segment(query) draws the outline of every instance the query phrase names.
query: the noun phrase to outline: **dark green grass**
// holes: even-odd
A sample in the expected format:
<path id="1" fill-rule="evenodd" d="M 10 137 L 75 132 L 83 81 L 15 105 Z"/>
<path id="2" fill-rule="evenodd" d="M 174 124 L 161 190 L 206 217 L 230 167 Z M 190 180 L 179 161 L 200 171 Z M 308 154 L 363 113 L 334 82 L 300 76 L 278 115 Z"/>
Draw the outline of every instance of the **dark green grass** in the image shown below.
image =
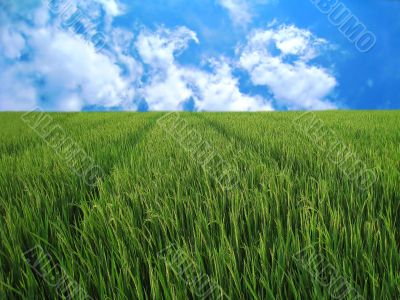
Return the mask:
<path id="1" fill-rule="evenodd" d="M 240 176 L 236 188 L 226 191 L 216 184 L 211 172 L 204 170 L 198 162 L 156 123 L 163 113 L 106 113 L 52 114 L 53 119 L 104 169 L 104 175 L 95 187 L 87 186 L 56 153 L 21 120 L 21 113 L 0 113 L 0 299 L 53 299 L 62 298 L 56 288 L 32 270 L 22 253 L 38 245 L 50 255 L 55 265 L 93 299 L 198 299 L 187 275 L 181 277 L 166 260 L 158 258 L 157 253 L 170 245 L 190 259 L 193 269 L 190 276 L 205 275 L 231 299 L 330 299 L 334 298 L 332 282 L 341 277 L 364 299 L 395 299 L 400 297 L 400 172 L 400 112 L 321 112 L 316 115 L 377 174 L 377 181 L 365 191 L 358 188 L 357 182 L 349 180 L 333 162 L 308 139 L 297 131 L 293 122 L 301 113 L 226 113 L 182 114 L 183 118 L 228 162 L 234 165 Z M 324 265 L 310 271 L 295 256 L 303 249 L 324 258 Z M 320 275 L 328 266 L 333 270 L 328 277 L 332 285 L 321 284 Z M 84 292 L 75 294 L 67 289 L 63 297 L 83 298 Z M 352 292 L 347 298 L 354 298 L 356 294 Z"/>

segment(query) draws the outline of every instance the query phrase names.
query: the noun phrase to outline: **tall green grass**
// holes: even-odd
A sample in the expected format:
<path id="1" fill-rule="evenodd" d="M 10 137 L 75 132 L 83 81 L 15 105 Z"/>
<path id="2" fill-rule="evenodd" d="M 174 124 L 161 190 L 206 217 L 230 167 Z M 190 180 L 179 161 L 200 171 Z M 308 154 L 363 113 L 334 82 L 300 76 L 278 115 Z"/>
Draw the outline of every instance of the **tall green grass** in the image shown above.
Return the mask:
<path id="1" fill-rule="evenodd" d="M 186 255 L 195 267 L 191 275 L 206 276 L 231 299 L 333 299 L 332 289 L 320 282 L 323 265 L 309 271 L 295 255 L 305 249 L 324 258 L 324 263 L 336 271 L 328 275 L 330 282 L 342 277 L 364 299 L 395 299 L 400 297 L 400 111 L 388 112 L 321 112 L 316 115 L 376 173 L 377 181 L 366 190 L 359 189 L 356 182 L 348 180 L 337 165 L 333 164 L 311 141 L 297 132 L 293 123 L 300 113 L 221 113 L 181 114 L 191 128 L 200 134 L 222 158 L 233 165 L 239 174 L 236 187 L 225 191 L 215 181 L 211 171 L 205 169 L 156 123 L 163 113 L 90 113 L 52 114 L 54 121 L 62 126 L 68 135 L 82 147 L 105 172 L 95 187 L 87 186 L 55 152 L 23 122 L 19 113 L 0 113 L 0 299 L 31 299 L 84 298 L 84 293 L 76 294 L 71 290 L 62 295 L 30 266 L 24 253 L 39 245 L 69 278 L 94 299 L 195 299 L 199 298 L 189 278 L 177 274 L 168 259 L 161 259 L 158 253 L 169 246 Z"/>

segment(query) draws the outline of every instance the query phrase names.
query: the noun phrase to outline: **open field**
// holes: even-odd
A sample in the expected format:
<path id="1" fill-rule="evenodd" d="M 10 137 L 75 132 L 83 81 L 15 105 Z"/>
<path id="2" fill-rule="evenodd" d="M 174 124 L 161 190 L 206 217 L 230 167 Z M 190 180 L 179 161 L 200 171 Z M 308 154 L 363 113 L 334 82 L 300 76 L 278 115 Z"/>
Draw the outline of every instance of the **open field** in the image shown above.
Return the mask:
<path id="1" fill-rule="evenodd" d="M 400 111 L 366 112 L 320 112 L 312 115 L 322 122 L 323 129 L 309 137 L 304 129 L 305 119 L 300 112 L 278 113 L 210 113 L 169 115 L 180 120 L 172 124 L 165 113 L 87 113 L 51 114 L 51 124 L 60 126 L 57 134 L 39 126 L 41 114 L 0 113 L 0 299 L 107 299 L 355 299 L 396 299 L 400 296 Z M 333 137 L 348 147 L 341 155 L 326 140 Z M 342 164 L 345 157 L 361 162 L 352 175 L 349 166 Z M 87 154 L 82 160 L 78 152 Z"/>

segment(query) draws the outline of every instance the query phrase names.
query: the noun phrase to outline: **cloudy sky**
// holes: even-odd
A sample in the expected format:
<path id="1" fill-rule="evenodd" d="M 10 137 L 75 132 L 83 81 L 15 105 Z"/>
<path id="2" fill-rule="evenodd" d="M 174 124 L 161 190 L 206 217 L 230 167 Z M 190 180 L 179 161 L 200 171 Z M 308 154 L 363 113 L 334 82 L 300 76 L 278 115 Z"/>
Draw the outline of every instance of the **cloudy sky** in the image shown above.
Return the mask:
<path id="1" fill-rule="evenodd" d="M 400 109 L 400 1 L 378 0 L 349 0 L 337 1 L 337 6 L 332 6 L 333 0 L 159 0 L 148 1 L 131 0 L 0 0 L 0 110 L 28 110 L 38 106 L 48 111 L 138 110 L 249 111 L 345 109 Z"/>

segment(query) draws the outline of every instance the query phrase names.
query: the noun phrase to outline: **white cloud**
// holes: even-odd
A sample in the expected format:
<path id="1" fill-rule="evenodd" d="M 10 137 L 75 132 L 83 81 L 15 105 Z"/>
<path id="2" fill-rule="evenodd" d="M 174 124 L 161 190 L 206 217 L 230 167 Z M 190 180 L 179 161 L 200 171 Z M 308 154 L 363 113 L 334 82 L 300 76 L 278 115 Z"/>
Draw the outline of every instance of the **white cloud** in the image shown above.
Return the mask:
<path id="1" fill-rule="evenodd" d="M 53 95 L 58 90 L 62 90 L 72 94 L 73 97 L 65 97 L 74 99 L 74 107 L 78 107 L 76 98 L 79 94 L 81 101 L 81 105 L 100 105 L 106 107 L 120 106 L 126 100 L 133 99 L 134 93 L 133 89 L 129 87 L 130 82 L 121 75 L 121 69 L 115 63 L 112 57 L 97 52 L 94 46 L 86 42 L 80 37 L 54 29 L 47 28 L 40 30 L 35 30 L 29 35 L 31 36 L 30 43 L 37 52 L 33 60 L 34 69 L 45 77 L 48 91 Z"/>
<path id="2" fill-rule="evenodd" d="M 13 66 L 9 67 L 0 62 L 0 66 L 1 70 L 0 75 L 0 111 L 4 111 L 25 110 L 34 107 L 37 103 L 37 93 L 30 78 L 24 77 L 24 68 L 20 66 Z"/>
<path id="3" fill-rule="evenodd" d="M 193 95 L 187 84 L 183 68 L 176 64 L 175 56 L 186 49 L 191 41 L 199 42 L 195 33 L 185 27 L 179 27 L 174 30 L 163 28 L 159 28 L 156 32 L 152 32 L 145 29 L 140 33 L 136 42 L 137 49 L 142 61 L 150 67 L 149 79 L 147 84 L 142 88 L 142 94 L 148 105 L 151 110 L 182 110 L 184 103 Z"/>
<path id="4" fill-rule="evenodd" d="M 133 33 L 121 28 L 117 28 L 112 30 L 111 35 L 111 39 L 109 43 L 112 47 L 116 60 L 126 71 L 125 78 L 132 82 L 138 82 L 143 74 L 143 69 L 142 64 L 132 57 L 131 53 L 134 49 L 134 37 Z"/>
<path id="5" fill-rule="evenodd" d="M 238 80 L 233 77 L 230 65 L 223 59 L 211 61 L 213 71 L 209 72 L 193 67 L 182 66 L 176 60 L 176 56 L 186 49 L 191 41 L 198 42 L 196 34 L 185 27 L 180 27 L 174 30 L 161 28 L 154 33 L 146 30 L 141 33 L 136 44 L 139 53 L 142 59 L 150 67 L 149 82 L 142 88 L 142 93 L 151 110 L 182 110 L 187 101 L 194 100 L 195 110 L 210 111 L 227 111 L 272 110 L 271 105 L 260 97 L 254 97 L 242 94 L 239 88 Z"/>
<path id="6" fill-rule="evenodd" d="M 254 13 L 256 10 L 255 6 L 260 5 L 264 5 L 274 3 L 276 3 L 280 0 L 218 0 L 219 5 L 226 9 L 231 19 L 236 26 L 247 27 L 252 21 L 256 14 Z"/>
<path id="7" fill-rule="evenodd" d="M 251 12 L 250 11 L 250 6 L 247 0 L 219 0 L 219 4 L 225 8 L 228 12 L 233 22 L 237 25 L 244 26 L 248 25 L 251 21 L 253 16 Z"/>
<path id="8" fill-rule="evenodd" d="M 25 45 L 30 49 L 30 60 L 23 62 L 16 59 L 10 64 L 4 66 L 9 72 L 2 71 L 2 82 L 8 83 L 0 86 L 0 97 L 1 109 L 19 110 L 31 108 L 32 104 L 38 104 L 41 96 L 52 101 L 47 101 L 46 108 L 53 110 L 80 110 L 85 106 L 98 106 L 106 108 L 119 107 L 126 109 L 136 109 L 135 98 L 135 83 L 141 75 L 141 65 L 124 50 L 132 42 L 133 38 L 122 40 L 116 38 L 109 41 L 110 50 L 101 52 L 96 51 L 95 45 L 72 31 L 61 29 L 56 22 L 52 23 L 43 15 L 43 7 L 38 10 L 43 16 L 40 22 L 36 22 L 34 26 L 19 24 L 13 27 L 13 30 L 7 29 L 6 34 L 1 34 L 2 39 L 6 38 L 19 46 L 10 51 L 5 51 L 5 56 L 17 58 Z M 23 83 L 26 94 L 22 96 L 18 89 Z M 112 31 L 109 35 L 117 36 L 116 32 Z M 34 81 L 40 77 L 40 84 Z M 4 32 L 3 27 L 0 32 Z M 16 94 L 12 98 L 12 93 Z M 18 40 L 20 36 L 22 41 Z"/>
<path id="9" fill-rule="evenodd" d="M 174 30 L 163 28 L 159 29 L 154 33 L 144 29 L 140 34 L 136 43 L 138 51 L 142 59 L 145 63 L 161 69 L 173 64 L 175 60 L 175 55 L 178 55 L 188 47 L 189 42 L 193 41 L 199 43 L 196 33 L 184 27 L 179 27 Z"/>
<path id="10" fill-rule="evenodd" d="M 320 46 L 326 44 L 326 41 L 314 37 L 308 30 L 300 29 L 294 26 L 286 26 L 284 25 L 277 28 L 270 28 L 266 30 L 257 30 L 251 33 L 245 46 L 237 50 L 240 55 L 239 65 L 249 73 L 252 83 L 256 85 L 266 86 L 273 94 L 275 99 L 282 104 L 292 109 L 332 109 L 336 106 L 326 99 L 337 84 L 336 79 L 330 74 L 328 70 L 318 66 L 312 65 L 309 61 L 317 56 Z"/>
<path id="11" fill-rule="evenodd" d="M 187 101 L 193 96 L 192 91 L 189 87 L 186 79 L 184 69 L 174 65 L 173 65 L 162 71 L 162 74 L 153 73 L 150 82 L 142 88 L 142 93 L 144 98 L 149 106 L 149 109 L 158 111 L 163 110 L 183 110 L 184 104 Z"/>
<path id="12" fill-rule="evenodd" d="M 3 26 L 5 27 L 0 27 L 0 48 L 6 58 L 11 59 L 19 59 L 25 46 L 25 41 L 24 39 L 19 32 L 13 30 L 8 26 Z"/>
<path id="13" fill-rule="evenodd" d="M 306 61 L 310 60 L 314 58 L 318 55 L 318 50 L 322 45 L 328 44 L 326 40 L 320 38 L 316 38 L 310 31 L 298 28 L 293 25 L 287 26 L 280 26 L 278 30 L 274 34 L 273 39 L 275 40 L 276 46 L 281 52 L 284 55 L 296 55 L 302 60 Z"/>
<path id="14" fill-rule="evenodd" d="M 196 70 L 188 70 L 187 75 L 188 80 L 194 88 L 193 96 L 196 109 L 202 111 L 269 111 L 273 110 L 271 103 L 259 96 L 251 96 L 243 94 L 240 90 L 238 79 L 233 76 L 232 71 L 232 66 L 223 59 L 216 61 L 212 61 L 213 72 L 207 72 Z"/>
<path id="15" fill-rule="evenodd" d="M 111 16 L 117 16 L 122 14 L 123 12 L 123 8 L 121 4 L 118 1 L 114 0 L 97 0 L 95 1 L 103 5 L 105 12 Z"/>

